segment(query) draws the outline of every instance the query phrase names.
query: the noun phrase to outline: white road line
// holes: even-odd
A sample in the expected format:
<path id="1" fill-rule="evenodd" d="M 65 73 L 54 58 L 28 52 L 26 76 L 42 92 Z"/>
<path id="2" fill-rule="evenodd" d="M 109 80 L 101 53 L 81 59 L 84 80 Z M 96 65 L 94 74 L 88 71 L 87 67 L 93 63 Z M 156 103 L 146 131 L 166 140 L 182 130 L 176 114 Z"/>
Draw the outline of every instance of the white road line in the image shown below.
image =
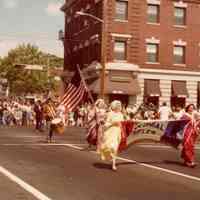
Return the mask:
<path id="1" fill-rule="evenodd" d="M 158 148 L 169 149 L 173 149 L 173 148 L 169 146 L 159 145 L 147 145 L 143 144 L 145 145 L 137 145 L 138 147 L 149 148 Z M 199 144 L 198 146 L 195 147 L 195 149 L 199 150 L 200 148 Z"/>
<path id="2" fill-rule="evenodd" d="M 36 143 L 23 143 L 25 144 L 21 143 L 23 144 L 0 144 L 0 146 L 64 146 L 67 144 L 65 143 L 40 143 L 42 144 Z M 74 145 L 83 146 L 87 146 L 87 144 L 71 144 Z M 67 145 L 69 145 L 68 143 Z"/>
<path id="3" fill-rule="evenodd" d="M 44 138 L 44 136 L 24 136 L 22 135 L 23 136 L 17 135 L 19 136 L 15 136 L 9 135 L 11 136 L 7 135 L 1 135 L 0 138 Z"/>
<path id="4" fill-rule="evenodd" d="M 70 144 L 66 144 L 63 146 L 67 146 L 75 149 L 81 150 L 85 149 L 84 148 L 76 146 L 77 145 Z"/>
<path id="5" fill-rule="evenodd" d="M 4 167 L 0 166 L 0 173 L 1 173 L 7 177 L 12 181 L 16 183 L 20 186 L 25 190 L 30 193 L 38 199 L 41 200 L 53 200 L 51 199 L 42 193 L 32 186 L 25 182 L 21 179 L 10 172 L 6 169 Z"/>
<path id="6" fill-rule="evenodd" d="M 199 181 L 200 183 L 200 178 L 198 177 L 188 175 L 171 170 L 159 167 L 152 165 L 147 164 L 138 162 L 137 161 L 124 158 L 120 157 L 117 157 L 118 160 L 120 160 L 132 163 L 137 163 L 138 165 L 153 169 L 154 169 L 165 172 L 169 174 L 171 174 L 187 178 L 192 180 Z M 47 144 L 43 143 L 45 144 L 4 144 L 2 145 L 13 146 L 26 146 L 24 145 L 33 146 L 65 146 L 78 150 L 83 150 L 85 149 L 79 146 L 85 146 L 86 144 L 55 144 Z M 91 152 L 96 154 L 96 152 L 92 151 Z M 152 146 L 148 146 L 150 147 L 154 147 L 153 144 Z M 139 146 L 141 146 L 140 144 Z M 145 146 L 144 144 L 143 146 Z M 171 148 L 170 146 L 169 148 Z"/>
<path id="7" fill-rule="evenodd" d="M 188 179 L 193 180 L 200 182 L 200 178 L 198 177 L 187 175 L 182 173 L 167 169 L 159 167 L 152 165 L 147 164 L 138 162 L 137 161 L 124 158 L 120 157 L 117 157 L 118 160 L 127 161 L 125 162 L 135 163 L 141 166 L 157 170 L 168 173 L 169 174 L 171 174 L 183 177 Z M 64 145 L 75 149 L 82 150 L 83 150 L 83 148 L 75 146 L 76 145 L 66 144 Z M 92 151 L 92 153 L 98 154 L 96 152 Z"/>

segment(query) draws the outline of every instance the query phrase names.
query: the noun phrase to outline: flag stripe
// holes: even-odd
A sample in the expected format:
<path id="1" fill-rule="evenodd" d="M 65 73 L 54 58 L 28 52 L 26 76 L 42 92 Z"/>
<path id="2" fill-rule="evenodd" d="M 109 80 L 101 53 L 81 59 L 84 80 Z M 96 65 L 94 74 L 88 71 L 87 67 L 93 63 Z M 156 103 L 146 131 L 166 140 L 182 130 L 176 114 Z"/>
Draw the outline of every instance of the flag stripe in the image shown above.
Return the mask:
<path id="1" fill-rule="evenodd" d="M 67 89 L 67 91 L 64 96 L 62 101 L 61 101 L 64 105 L 66 101 L 70 96 L 72 92 L 72 94 L 75 92 L 76 88 L 77 87 L 75 87 L 70 83 Z"/>
<path id="2" fill-rule="evenodd" d="M 69 101 L 68 99 L 67 105 L 68 103 L 68 108 L 69 106 L 72 110 L 79 104 L 83 97 L 83 95 L 85 91 L 84 92 L 84 87 L 81 85 L 83 84 L 81 84 L 78 91 L 75 93 L 74 94 L 73 99 L 72 97 Z"/>
<path id="3" fill-rule="evenodd" d="M 69 83 L 67 88 L 66 92 L 62 98 L 62 101 L 65 100 L 68 95 L 71 91 L 72 90 L 76 87 L 71 83 Z"/>
<path id="4" fill-rule="evenodd" d="M 76 97 L 81 91 L 81 83 L 79 87 L 78 88 L 78 89 L 74 87 L 74 89 L 69 93 L 64 102 L 64 105 L 69 105 L 71 101 L 75 98 L 76 98 Z"/>
<path id="5" fill-rule="evenodd" d="M 62 96 L 61 104 L 65 105 L 66 109 L 66 110 L 71 111 L 73 111 L 80 103 L 83 99 L 86 92 L 87 94 L 87 90 L 82 80 L 80 80 L 80 82 L 78 86 L 77 86 L 71 82 L 71 83 L 68 84 L 67 90 L 63 97 Z"/>
<path id="6" fill-rule="evenodd" d="M 85 89 L 83 85 L 81 88 L 81 89 L 80 93 L 76 96 L 76 99 L 75 97 L 71 103 L 72 110 L 76 108 L 83 98 L 84 97 Z"/>

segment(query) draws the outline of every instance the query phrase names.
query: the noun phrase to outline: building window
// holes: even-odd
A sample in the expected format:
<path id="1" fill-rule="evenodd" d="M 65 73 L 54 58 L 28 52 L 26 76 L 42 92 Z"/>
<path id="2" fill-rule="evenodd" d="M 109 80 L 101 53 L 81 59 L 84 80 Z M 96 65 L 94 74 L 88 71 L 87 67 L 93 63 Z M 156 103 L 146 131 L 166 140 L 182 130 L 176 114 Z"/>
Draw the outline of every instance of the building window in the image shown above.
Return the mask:
<path id="1" fill-rule="evenodd" d="M 150 23 L 159 23 L 159 8 L 160 10 L 159 5 L 148 4 L 147 13 L 147 22 Z"/>
<path id="2" fill-rule="evenodd" d="M 185 47 L 183 46 L 174 46 L 173 54 L 174 56 L 174 64 L 185 64 Z"/>
<path id="3" fill-rule="evenodd" d="M 124 41 L 115 41 L 114 48 L 114 60 L 126 60 L 126 42 Z"/>
<path id="4" fill-rule="evenodd" d="M 182 26 L 186 25 L 186 8 L 175 7 L 174 12 L 174 21 L 175 25 Z"/>
<path id="5" fill-rule="evenodd" d="M 120 20 L 127 20 L 128 18 L 128 1 L 120 0 L 116 0 L 116 6 L 115 15 L 115 19 Z"/>
<path id="6" fill-rule="evenodd" d="M 157 44 L 148 43 L 147 46 L 147 62 L 153 63 L 157 63 L 158 61 L 158 51 L 159 45 Z"/>

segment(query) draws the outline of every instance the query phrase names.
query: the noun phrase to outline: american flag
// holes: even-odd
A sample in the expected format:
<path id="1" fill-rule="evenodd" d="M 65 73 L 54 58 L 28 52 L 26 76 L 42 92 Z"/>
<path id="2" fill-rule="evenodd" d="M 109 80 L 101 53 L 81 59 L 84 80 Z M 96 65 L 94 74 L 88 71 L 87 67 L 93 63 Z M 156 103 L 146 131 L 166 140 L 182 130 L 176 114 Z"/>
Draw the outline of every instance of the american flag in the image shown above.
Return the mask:
<path id="1" fill-rule="evenodd" d="M 80 103 L 80 102 L 84 101 L 86 94 L 87 96 L 88 91 L 85 84 L 81 78 L 81 76 L 78 70 L 77 70 L 72 78 L 71 82 L 69 83 L 67 87 L 66 92 L 62 98 L 61 103 L 61 104 L 65 105 L 67 111 L 71 111 L 75 110 Z"/>

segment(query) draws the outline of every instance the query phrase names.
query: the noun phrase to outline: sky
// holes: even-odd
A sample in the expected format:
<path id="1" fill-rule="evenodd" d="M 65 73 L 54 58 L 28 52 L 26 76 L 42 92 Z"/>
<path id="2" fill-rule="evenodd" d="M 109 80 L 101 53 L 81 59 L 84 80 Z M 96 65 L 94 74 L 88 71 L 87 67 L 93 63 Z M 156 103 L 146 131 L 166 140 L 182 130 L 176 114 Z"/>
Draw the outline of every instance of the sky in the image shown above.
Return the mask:
<path id="1" fill-rule="evenodd" d="M 58 32 L 60 29 L 64 29 L 64 14 L 60 11 L 60 7 L 64 4 L 64 0 L 0 0 L 0 57 L 6 56 L 9 50 L 15 48 L 17 45 L 25 43 L 30 43 L 39 47 L 43 52 L 54 54 L 60 57 L 63 57 L 63 47 L 62 42 L 58 40 Z"/>

